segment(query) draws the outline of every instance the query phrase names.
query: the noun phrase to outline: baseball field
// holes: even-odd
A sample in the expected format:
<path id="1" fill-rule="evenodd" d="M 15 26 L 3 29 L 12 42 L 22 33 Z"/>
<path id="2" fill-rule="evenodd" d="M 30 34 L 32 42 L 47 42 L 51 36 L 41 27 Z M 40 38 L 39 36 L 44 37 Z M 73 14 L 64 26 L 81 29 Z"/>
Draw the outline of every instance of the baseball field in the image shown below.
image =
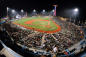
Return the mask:
<path id="1" fill-rule="evenodd" d="M 27 17 L 29 18 L 24 18 L 17 20 L 13 22 L 14 24 L 19 25 L 25 28 L 37 31 L 45 33 L 53 33 L 57 32 L 61 30 L 61 27 L 57 24 L 55 22 L 51 17 Z"/>

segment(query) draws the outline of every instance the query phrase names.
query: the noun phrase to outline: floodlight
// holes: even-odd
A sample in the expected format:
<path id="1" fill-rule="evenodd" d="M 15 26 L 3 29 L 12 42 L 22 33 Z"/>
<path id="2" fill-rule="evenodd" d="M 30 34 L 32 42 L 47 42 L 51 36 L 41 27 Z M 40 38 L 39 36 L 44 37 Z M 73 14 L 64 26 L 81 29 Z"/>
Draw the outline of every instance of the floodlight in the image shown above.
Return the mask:
<path id="1" fill-rule="evenodd" d="M 74 11 L 77 12 L 78 12 L 78 8 L 75 8 Z"/>
<path id="2" fill-rule="evenodd" d="M 9 10 L 8 6 L 7 8 L 7 12 Z"/>
<path id="3" fill-rule="evenodd" d="M 12 13 L 15 13 L 15 10 L 12 10 Z"/>
<path id="4" fill-rule="evenodd" d="M 21 11 L 22 12 L 24 12 L 23 8 Z"/>
<path id="5" fill-rule="evenodd" d="M 54 10 L 51 11 L 54 12 Z"/>
<path id="6" fill-rule="evenodd" d="M 45 10 L 42 11 L 45 12 Z"/>
<path id="7" fill-rule="evenodd" d="M 36 12 L 35 8 L 33 11 L 34 12 Z"/>

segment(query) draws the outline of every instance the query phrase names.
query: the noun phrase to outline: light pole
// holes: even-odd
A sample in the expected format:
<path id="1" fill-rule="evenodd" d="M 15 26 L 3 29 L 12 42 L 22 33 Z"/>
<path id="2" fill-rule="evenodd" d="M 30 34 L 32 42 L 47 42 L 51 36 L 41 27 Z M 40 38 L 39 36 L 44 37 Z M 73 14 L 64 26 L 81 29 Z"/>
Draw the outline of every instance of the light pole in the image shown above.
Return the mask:
<path id="1" fill-rule="evenodd" d="M 34 12 L 36 12 L 35 8 L 33 11 Z"/>
<path id="2" fill-rule="evenodd" d="M 74 22 L 75 24 L 76 18 L 76 17 L 78 14 L 79 9 L 77 8 L 76 7 L 73 11 L 75 12 L 73 12 L 75 17 Z"/>
<path id="3" fill-rule="evenodd" d="M 41 13 L 43 17 L 44 15 L 45 17 L 46 12 L 44 8 Z"/>
<path id="4" fill-rule="evenodd" d="M 15 10 L 12 10 L 13 15 L 15 12 Z"/>
<path id="5" fill-rule="evenodd" d="M 32 13 L 33 16 L 36 16 L 37 14 L 36 10 L 34 9 Z"/>
<path id="6" fill-rule="evenodd" d="M 76 8 L 74 10 L 75 12 L 79 12 L 77 11 L 80 9 Z"/>
<path id="7" fill-rule="evenodd" d="M 14 12 L 15 14 L 15 10 L 13 8 L 12 13 L 12 17 L 14 18 L 15 17 Z"/>
<path id="8" fill-rule="evenodd" d="M 76 19 L 77 14 L 78 16 L 79 10 L 78 8 L 73 8 L 75 9 L 72 9 L 70 14 L 72 14 L 70 16 L 70 21 L 74 21 L 74 22 L 76 21 L 71 19 L 72 18 Z"/>
<path id="9" fill-rule="evenodd" d="M 22 8 L 21 12 L 23 13 L 24 11 Z"/>
<path id="10" fill-rule="evenodd" d="M 7 19 L 8 17 L 8 12 L 9 8 L 7 6 Z"/>
<path id="11" fill-rule="evenodd" d="M 54 9 L 51 11 L 54 12 Z"/>
<path id="12" fill-rule="evenodd" d="M 24 17 L 23 14 L 24 14 L 24 10 L 22 8 L 21 11 L 21 16 Z"/>
<path id="13" fill-rule="evenodd" d="M 51 16 L 54 16 L 54 8 L 50 13 Z"/>
<path id="14" fill-rule="evenodd" d="M 75 18 L 76 20 L 76 16 L 78 13 L 79 9 L 77 8 L 76 7 L 73 11 Z"/>
<path id="15" fill-rule="evenodd" d="M 45 12 L 44 8 L 43 10 L 43 14 Z"/>

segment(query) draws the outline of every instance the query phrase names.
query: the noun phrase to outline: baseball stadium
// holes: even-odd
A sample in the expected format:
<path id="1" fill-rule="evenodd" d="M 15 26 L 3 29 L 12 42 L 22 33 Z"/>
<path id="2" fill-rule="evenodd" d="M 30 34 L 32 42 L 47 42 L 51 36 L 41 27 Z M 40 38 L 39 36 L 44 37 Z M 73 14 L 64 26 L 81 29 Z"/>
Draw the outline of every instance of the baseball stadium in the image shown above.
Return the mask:
<path id="1" fill-rule="evenodd" d="M 8 14 L 7 18 L 4 18 L 0 21 L 2 21 L 0 29 L 1 31 L 5 31 L 8 36 L 4 37 L 7 39 L 1 39 L 5 42 L 0 41 L 4 47 L 4 44 L 2 43 L 5 43 L 5 47 L 1 52 L 2 54 L 6 54 L 4 53 L 7 47 L 6 46 L 8 46 L 17 53 L 19 57 L 22 57 L 22 55 L 25 56 L 29 56 L 24 54 L 32 54 L 32 56 L 37 57 L 41 56 L 48 57 L 61 57 L 72 56 L 79 53 L 80 52 L 84 50 L 86 46 L 83 42 L 85 42 L 84 33 L 84 32 L 81 27 L 77 25 L 73 22 L 70 21 L 70 19 L 61 17 L 60 16 L 56 16 L 55 10 L 53 11 L 53 15 L 49 13 L 47 14 L 46 15 L 45 10 L 42 11 L 44 12 L 40 14 L 36 13 L 36 10 L 33 10 L 33 13 L 28 15 L 27 13 L 23 13 L 23 10 L 21 10 L 23 14 L 20 14 L 20 15 L 17 13 L 13 15 L 10 13 L 12 16 L 11 16 Z M 5 37 L 9 37 L 9 39 L 7 38 Z M 6 56 L 8 56 L 7 54 Z M 14 57 L 16 57 L 15 55 Z M 13 11 L 14 13 L 14 10 Z"/>

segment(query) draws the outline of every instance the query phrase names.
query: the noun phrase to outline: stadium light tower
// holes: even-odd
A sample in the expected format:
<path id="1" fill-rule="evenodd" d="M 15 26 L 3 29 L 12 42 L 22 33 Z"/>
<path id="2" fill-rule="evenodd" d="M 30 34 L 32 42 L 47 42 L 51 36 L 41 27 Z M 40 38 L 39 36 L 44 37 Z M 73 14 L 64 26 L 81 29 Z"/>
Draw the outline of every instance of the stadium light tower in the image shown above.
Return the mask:
<path id="1" fill-rule="evenodd" d="M 76 17 L 78 14 L 79 9 L 77 8 L 76 7 L 73 11 L 75 18 L 76 20 Z M 74 21 L 75 23 L 75 20 Z"/>
<path id="2" fill-rule="evenodd" d="M 43 14 L 45 12 L 44 8 L 43 10 Z"/>
<path id="3" fill-rule="evenodd" d="M 21 11 L 22 12 L 24 12 L 23 8 Z"/>
<path id="4" fill-rule="evenodd" d="M 35 16 L 37 15 L 37 13 L 35 9 L 32 11 L 32 15 Z"/>
<path id="5" fill-rule="evenodd" d="M 73 10 L 72 8 L 70 15 L 71 13 L 70 18 L 71 22 L 72 20 L 71 17 L 72 19 L 72 17 L 76 19 L 77 14 L 78 16 L 79 10 L 78 8 L 74 8 Z M 75 20 L 72 21 L 74 21 L 75 23 Z"/>
<path id="6" fill-rule="evenodd" d="M 21 17 L 24 17 L 24 11 L 25 10 L 21 9 Z"/>
<path id="7" fill-rule="evenodd" d="M 79 10 L 80 9 L 76 8 L 73 10 L 74 15 L 77 15 Z"/>
<path id="8" fill-rule="evenodd" d="M 53 16 L 54 14 L 54 8 L 51 12 L 50 10 L 50 15 Z"/>
<path id="9" fill-rule="evenodd" d="M 7 6 L 7 18 L 8 16 L 8 12 L 9 8 Z"/>
<path id="10" fill-rule="evenodd" d="M 8 6 L 7 8 L 7 12 L 9 10 Z"/>
<path id="11" fill-rule="evenodd" d="M 12 11 L 13 15 L 15 12 L 14 8 Z"/>
<path id="12" fill-rule="evenodd" d="M 34 12 L 36 12 L 35 8 L 33 11 Z"/>
<path id="13" fill-rule="evenodd" d="M 54 9 L 52 11 L 54 14 Z"/>
<path id="14" fill-rule="evenodd" d="M 15 15 L 16 12 L 13 8 L 12 13 L 13 18 L 15 18 L 15 17 L 16 13 Z"/>
<path id="15" fill-rule="evenodd" d="M 78 12 L 78 8 L 75 8 L 74 11 L 77 12 Z"/>
<path id="16" fill-rule="evenodd" d="M 45 9 L 43 9 L 42 12 L 41 12 L 44 17 L 46 14 Z"/>

